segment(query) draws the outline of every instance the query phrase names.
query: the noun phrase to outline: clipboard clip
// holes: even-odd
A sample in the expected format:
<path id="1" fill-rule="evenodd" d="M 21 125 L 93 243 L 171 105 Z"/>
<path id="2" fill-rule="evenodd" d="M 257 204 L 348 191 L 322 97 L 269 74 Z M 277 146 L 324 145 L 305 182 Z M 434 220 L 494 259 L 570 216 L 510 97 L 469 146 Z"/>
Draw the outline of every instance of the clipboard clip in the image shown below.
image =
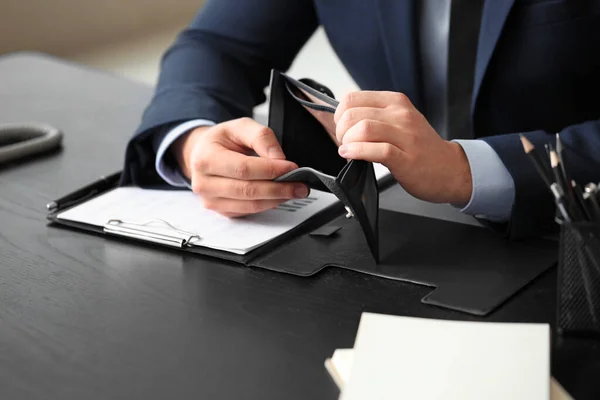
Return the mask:
<path id="1" fill-rule="evenodd" d="M 155 219 L 142 223 L 121 220 L 119 219 L 110 219 L 103 227 L 104 233 L 125 237 L 166 245 L 178 248 L 191 247 L 193 241 L 201 240 L 201 237 L 195 233 L 178 229 L 166 221 L 159 219 Z"/>

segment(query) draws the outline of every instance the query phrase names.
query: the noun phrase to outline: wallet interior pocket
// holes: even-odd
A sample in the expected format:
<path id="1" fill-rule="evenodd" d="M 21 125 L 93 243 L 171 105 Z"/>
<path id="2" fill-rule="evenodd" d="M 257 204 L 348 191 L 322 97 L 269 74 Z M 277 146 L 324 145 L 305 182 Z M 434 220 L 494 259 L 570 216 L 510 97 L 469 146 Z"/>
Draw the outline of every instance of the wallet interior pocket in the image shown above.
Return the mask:
<path id="1" fill-rule="evenodd" d="M 336 133 L 336 124 L 334 120 L 334 115 L 337 107 L 337 103 L 334 99 L 324 100 L 323 97 L 320 98 L 311 93 L 305 88 L 296 85 L 292 85 L 289 80 L 285 82 L 288 93 L 314 117 L 322 126 L 334 143 L 339 147 L 342 144 L 337 140 Z"/>
<path id="2" fill-rule="evenodd" d="M 292 79 L 274 70 L 271 87 L 271 97 L 269 113 L 269 126 L 275 133 L 287 159 L 295 163 L 300 167 L 308 167 L 335 178 L 346 165 L 347 160 L 338 155 L 338 146 L 335 140 L 335 124 L 333 119 L 337 102 L 333 99 L 303 83 Z"/>

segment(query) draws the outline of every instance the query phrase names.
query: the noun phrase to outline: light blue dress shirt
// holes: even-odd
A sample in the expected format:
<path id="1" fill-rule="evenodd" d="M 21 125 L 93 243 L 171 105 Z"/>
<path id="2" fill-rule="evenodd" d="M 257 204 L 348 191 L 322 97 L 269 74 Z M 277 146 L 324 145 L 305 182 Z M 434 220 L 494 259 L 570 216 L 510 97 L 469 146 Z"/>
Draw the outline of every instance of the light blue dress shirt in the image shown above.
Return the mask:
<path id="1" fill-rule="evenodd" d="M 165 161 L 165 154 L 173 143 L 184 134 L 187 133 L 196 128 L 204 126 L 212 126 L 216 124 L 211 121 L 200 119 L 196 120 L 192 120 L 181 124 L 172 129 L 165 137 L 162 141 L 158 149 L 155 161 L 155 168 L 159 176 L 170 185 L 176 187 L 189 187 L 188 180 L 183 177 L 177 165 L 171 165 Z"/>
<path id="2" fill-rule="evenodd" d="M 425 100 L 430 111 L 428 119 L 437 132 L 444 138 L 447 118 L 443 104 L 446 94 L 446 80 L 450 10 L 450 1 L 423 0 L 420 18 L 420 34 L 422 51 Z M 511 215 L 515 194 L 514 181 L 496 152 L 486 142 L 479 140 L 455 140 L 464 150 L 471 168 L 473 188 L 470 202 L 460 210 L 464 213 L 497 222 L 507 221 Z M 214 125 L 214 122 L 200 119 L 186 122 L 172 129 L 163 140 L 158 150 L 155 163 L 157 173 L 170 185 L 181 187 L 189 186 L 186 179 L 182 176 L 177 166 L 169 165 L 164 160 L 165 153 L 180 136 L 198 127 Z"/>

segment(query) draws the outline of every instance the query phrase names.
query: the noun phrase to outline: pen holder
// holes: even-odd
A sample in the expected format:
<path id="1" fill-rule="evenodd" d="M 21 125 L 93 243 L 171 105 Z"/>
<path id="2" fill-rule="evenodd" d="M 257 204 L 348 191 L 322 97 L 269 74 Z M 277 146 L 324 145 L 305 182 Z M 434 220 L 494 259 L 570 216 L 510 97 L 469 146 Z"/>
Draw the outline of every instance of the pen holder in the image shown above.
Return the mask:
<path id="1" fill-rule="evenodd" d="M 559 252 L 558 277 L 558 307 L 557 332 L 564 335 L 582 335 L 600 338 L 600 224 L 586 223 L 566 223 L 561 226 L 561 234 Z"/>

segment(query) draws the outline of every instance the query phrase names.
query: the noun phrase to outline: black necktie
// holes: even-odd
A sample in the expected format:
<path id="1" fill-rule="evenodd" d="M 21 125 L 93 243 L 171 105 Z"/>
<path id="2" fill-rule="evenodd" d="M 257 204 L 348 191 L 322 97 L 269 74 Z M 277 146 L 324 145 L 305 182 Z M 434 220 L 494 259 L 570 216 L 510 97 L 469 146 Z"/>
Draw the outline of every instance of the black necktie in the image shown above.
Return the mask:
<path id="1" fill-rule="evenodd" d="M 474 138 L 470 111 L 470 106 L 473 90 L 473 86 L 478 39 L 484 0 L 451 0 L 450 23 L 448 54 L 447 92 L 448 139 Z"/>

